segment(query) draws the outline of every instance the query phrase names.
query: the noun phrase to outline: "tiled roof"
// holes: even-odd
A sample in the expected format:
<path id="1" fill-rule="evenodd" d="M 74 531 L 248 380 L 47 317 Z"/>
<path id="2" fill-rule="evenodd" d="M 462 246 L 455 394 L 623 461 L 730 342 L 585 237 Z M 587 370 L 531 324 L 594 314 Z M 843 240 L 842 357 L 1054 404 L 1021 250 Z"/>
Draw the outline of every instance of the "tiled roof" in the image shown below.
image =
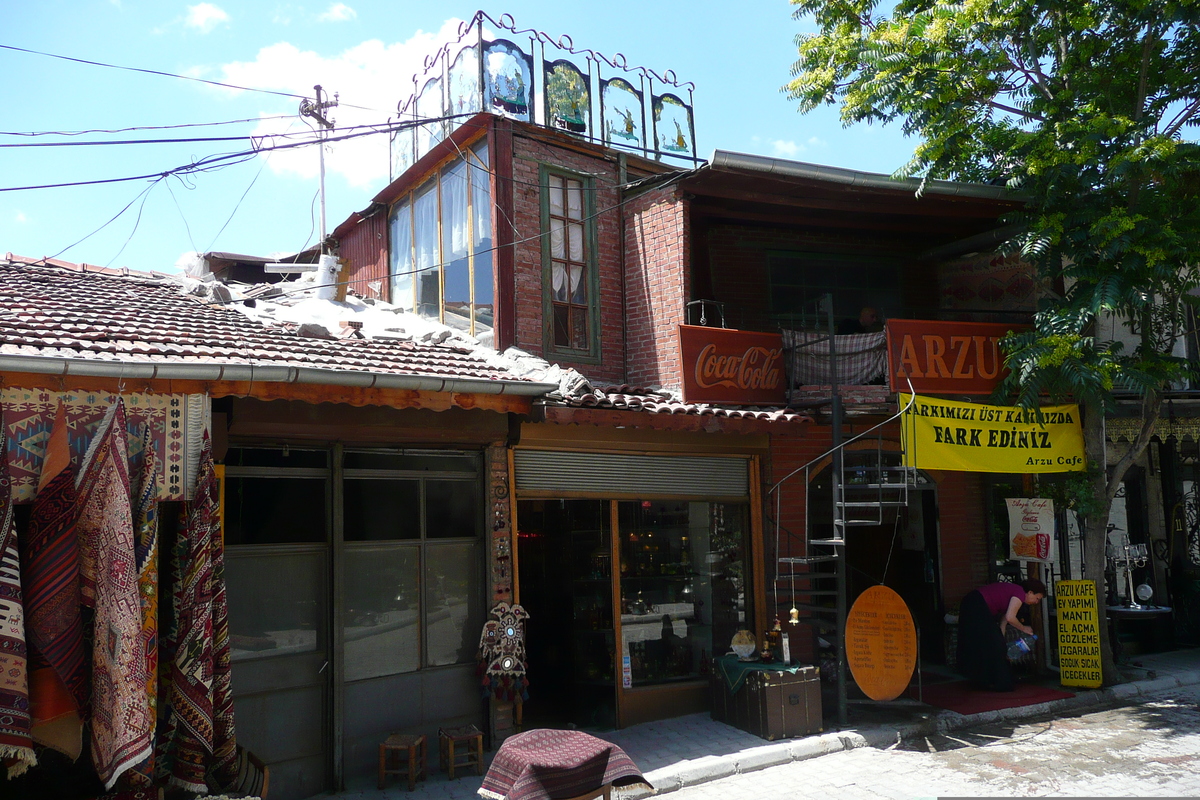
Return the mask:
<path id="1" fill-rule="evenodd" d="M 597 388 L 586 394 L 567 398 L 554 404 L 574 408 L 591 408 L 640 411 L 665 414 L 725 417 L 725 418 L 763 420 L 778 422 L 812 422 L 812 416 L 781 407 L 756 407 L 685 403 L 674 399 L 669 393 L 658 390 L 621 385 Z"/>
<path id="2" fill-rule="evenodd" d="M 49 266 L 10 255 L 0 261 L 0 356 L 38 356 L 97 362 L 114 362 L 150 364 L 295 367 L 389 375 L 516 383 L 527 381 L 489 363 L 480 355 L 464 347 L 390 338 L 314 338 L 297 334 L 296 326 L 267 327 L 224 305 L 206 303 L 182 293 L 178 283 L 166 277 L 54 263 Z"/>

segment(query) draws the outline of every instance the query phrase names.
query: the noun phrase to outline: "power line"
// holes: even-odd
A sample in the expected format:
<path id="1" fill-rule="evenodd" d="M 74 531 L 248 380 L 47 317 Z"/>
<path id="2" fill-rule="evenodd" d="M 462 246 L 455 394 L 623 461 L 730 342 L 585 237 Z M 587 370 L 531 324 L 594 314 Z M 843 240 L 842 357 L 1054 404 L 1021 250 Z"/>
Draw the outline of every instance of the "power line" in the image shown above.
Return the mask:
<path id="1" fill-rule="evenodd" d="M 219 87 L 267 94 L 295 99 L 306 99 L 302 96 L 289 93 L 235 85 L 211 80 L 161 71 L 113 64 L 83 59 L 8 45 L 0 44 L 0 49 L 4 49 L 68 61 L 83 64 L 127 71 L 175 78 L 202 83 Z"/>
<path id="2" fill-rule="evenodd" d="M 260 93 L 293 99 L 306 100 L 306 96 L 289 93 L 243 86 L 157 70 L 125 66 L 67 56 L 8 45 L 0 44 L 0 48 L 13 51 L 53 58 L 75 63 L 133 72 L 187 80 L 224 88 Z M 372 111 L 379 110 L 350 104 L 343 104 L 344 106 L 361 110 Z"/>
<path id="3" fill-rule="evenodd" d="M 263 134 L 257 136 L 247 135 L 216 137 L 156 138 L 148 139 L 106 140 L 84 141 L 0 143 L 0 148 L 68 147 L 158 144 L 171 144 L 209 142 L 274 139 L 275 138 L 293 138 L 309 136 L 311 131 L 286 132 Z M 389 123 L 370 123 L 340 128 L 340 130 L 348 132 L 367 129 L 374 131 L 380 126 Z"/>
<path id="4" fill-rule="evenodd" d="M 113 134 L 147 130 L 166 130 L 197 127 L 207 127 L 240 124 L 280 119 L 291 119 L 292 115 L 274 115 L 223 121 L 195 123 L 182 123 L 170 125 L 150 126 L 136 126 L 114 129 L 91 129 L 75 131 L 32 131 L 28 132 L 0 131 L 0 136 L 34 137 L 45 136 L 75 136 L 93 134 Z"/>
<path id="5" fill-rule="evenodd" d="M 123 177 L 14 187 L 0 187 L 0 192 L 24 191 L 37 189 L 64 188 L 154 179 L 174 175 L 198 173 L 229 165 L 224 163 L 234 159 L 247 160 L 264 152 L 310 146 L 321 142 L 317 138 L 279 145 L 261 146 L 250 150 L 207 157 L 191 163 L 163 171 Z M 362 126 L 365 130 L 329 137 L 322 141 L 329 143 L 398 130 L 402 130 L 417 124 L 427 124 L 467 116 L 474 114 L 458 114 L 445 117 L 434 118 L 417 123 L 407 122 Z M 284 136 L 280 134 L 257 137 L 261 140 Z"/>

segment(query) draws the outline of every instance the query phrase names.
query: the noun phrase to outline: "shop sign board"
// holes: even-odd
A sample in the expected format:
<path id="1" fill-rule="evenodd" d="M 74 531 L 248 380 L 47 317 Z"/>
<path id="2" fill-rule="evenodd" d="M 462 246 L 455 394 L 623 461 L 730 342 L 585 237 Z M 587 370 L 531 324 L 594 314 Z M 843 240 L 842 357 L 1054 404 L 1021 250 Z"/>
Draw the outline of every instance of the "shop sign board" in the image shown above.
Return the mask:
<path id="1" fill-rule="evenodd" d="M 845 636 L 847 661 L 856 684 L 870 698 L 877 701 L 890 701 L 904 692 L 910 682 L 916 662 L 917 644 L 915 628 L 911 613 L 901 596 L 887 586 L 879 585 L 867 589 L 854 603 L 847 618 Z"/>
<path id="2" fill-rule="evenodd" d="M 1009 559 L 1045 563 L 1051 563 L 1057 561 L 1057 548 L 1055 544 L 1055 522 L 1053 500 L 1046 498 L 1008 498 L 1006 502 L 1009 519 Z"/>
<path id="3" fill-rule="evenodd" d="M 1030 326 L 990 323 L 955 322 L 928 320 L 889 320 L 886 324 L 889 384 L 892 391 L 901 392 L 913 391 L 942 394 L 990 395 L 1007 373 L 999 341 L 1010 332 L 1027 330 Z"/>
<path id="4" fill-rule="evenodd" d="M 902 421 L 905 465 L 924 469 L 1010 473 L 1049 473 L 1085 470 L 1086 464 L 1078 405 L 1072 404 L 1041 407 L 1041 421 L 1035 412 L 1020 408 L 950 401 L 917 395 L 910 405 L 911 395 L 899 394 L 899 403 L 906 408 Z"/>
<path id="5" fill-rule="evenodd" d="M 1055 595 L 1060 676 L 1061 685 L 1097 688 L 1102 685 L 1102 675 L 1098 601 L 1095 581 L 1089 580 L 1062 580 L 1055 583 Z"/>
<path id="6" fill-rule="evenodd" d="M 679 325 L 684 401 L 690 403 L 716 403 L 777 406 L 786 403 L 786 381 L 781 334 L 684 325 Z"/>

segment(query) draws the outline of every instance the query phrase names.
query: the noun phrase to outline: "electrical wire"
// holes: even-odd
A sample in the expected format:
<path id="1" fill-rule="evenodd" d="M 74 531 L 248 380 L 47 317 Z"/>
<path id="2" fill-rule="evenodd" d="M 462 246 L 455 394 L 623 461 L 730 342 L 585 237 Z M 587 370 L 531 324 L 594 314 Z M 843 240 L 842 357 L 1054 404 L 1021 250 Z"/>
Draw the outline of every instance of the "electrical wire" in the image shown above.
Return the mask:
<path id="1" fill-rule="evenodd" d="M 274 115 L 223 121 L 196 123 L 182 123 L 170 125 L 152 126 L 136 126 L 114 129 L 90 129 L 75 131 L 34 131 L 28 132 L 0 131 L 0 136 L 34 137 L 43 136 L 75 136 L 93 134 L 112 134 L 146 130 L 166 130 L 197 127 L 207 127 L 249 123 L 280 119 L 290 119 L 294 115 Z"/>
<path id="2" fill-rule="evenodd" d="M 508 248 L 546 237 L 551 234 L 550 229 L 507 243 L 476 251 L 476 254 L 496 252 L 503 248 Z M 378 277 L 386 279 L 429 272 L 442 269 L 454 262 L 444 261 L 439 263 L 415 269 L 387 273 Z M 628 197 L 580 219 L 580 222 L 586 222 L 596 219 L 602 215 L 617 210 L 636 197 Z M 312 291 L 317 287 L 306 286 L 270 296 L 271 300 Z M 222 306 L 242 303 L 243 299 L 215 300 L 207 305 Z M 687 173 L 680 173 L 665 181 L 656 188 L 660 188 L 671 185 L 683 179 Z M 354 280 L 336 281 L 333 286 L 349 286 Z"/>
<path id="3" fill-rule="evenodd" d="M 164 171 L 124 177 L 13 187 L 0 187 L 0 192 L 23 191 L 39 189 L 62 188 L 115 183 L 152 179 L 169 175 L 188 174 L 207 171 L 216 164 L 233 159 L 247 160 L 264 152 L 310 146 L 315 144 L 342 141 L 380 133 L 389 133 L 394 130 L 403 130 L 415 124 L 425 124 L 474 115 L 470 114 L 457 114 L 445 117 L 435 118 L 418 123 L 407 122 L 357 126 L 364 129 L 345 134 L 323 138 L 312 138 L 280 145 L 260 146 L 250 150 L 211 156 Z M 279 134 L 260 137 L 252 137 L 252 141 L 260 141 L 284 136 Z"/>
<path id="4" fill-rule="evenodd" d="M 283 92 L 236 85 L 232 84 L 157 70 L 125 66 L 78 58 L 8 45 L 0 44 L 1 49 L 42 56 L 81 64 L 192 81 L 219 87 L 265 94 L 301 100 L 310 100 L 306 96 Z M 345 103 L 338 103 L 345 107 L 368 111 L 377 111 L 379 110 Z"/>

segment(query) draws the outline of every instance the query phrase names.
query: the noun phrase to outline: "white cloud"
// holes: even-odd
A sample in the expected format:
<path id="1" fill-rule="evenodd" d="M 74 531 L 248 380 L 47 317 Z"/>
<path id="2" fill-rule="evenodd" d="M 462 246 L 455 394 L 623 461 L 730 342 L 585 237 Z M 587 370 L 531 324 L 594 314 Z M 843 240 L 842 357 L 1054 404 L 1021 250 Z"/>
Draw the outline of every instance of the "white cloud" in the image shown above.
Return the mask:
<path id="1" fill-rule="evenodd" d="M 28 218 L 26 214 L 21 211 L 17 211 L 14 218 L 18 224 L 24 224 L 28 222 Z"/>
<path id="2" fill-rule="evenodd" d="M 807 149 L 805 145 L 791 140 L 773 140 L 770 142 L 772 149 L 773 155 L 779 157 L 792 159 Z"/>
<path id="3" fill-rule="evenodd" d="M 321 22 L 329 22 L 348 21 L 357 17 L 356 11 L 342 2 L 338 2 L 331 5 L 328 10 L 318 15 L 317 20 Z"/>
<path id="4" fill-rule="evenodd" d="M 811 147 L 819 147 L 823 148 L 828 146 L 827 142 L 815 136 L 808 138 L 806 143 Z"/>
<path id="5" fill-rule="evenodd" d="M 327 56 L 283 42 L 260 49 L 254 61 L 223 64 L 221 81 L 239 85 L 281 91 L 312 97 L 313 85 L 320 83 L 328 94 L 339 93 L 341 105 L 326 112 L 341 130 L 358 125 L 383 123 L 396 115 L 397 103 L 412 94 L 412 76 L 423 71 L 423 58 L 456 37 L 460 20 L 450 19 L 435 33 L 419 31 L 407 41 L 389 44 L 370 39 L 335 55 Z M 342 175 L 353 187 L 381 188 L 388 175 L 388 135 L 377 134 L 331 143 L 326 150 L 326 173 Z M 318 177 L 318 155 L 311 146 L 270 153 L 269 167 L 277 174 L 294 174 L 309 180 Z M 305 129 L 294 120 L 263 120 L 252 135 L 270 137 Z"/>
<path id="6" fill-rule="evenodd" d="M 210 3 L 203 2 L 193 6 L 188 6 L 187 13 L 184 21 L 186 26 L 197 29 L 202 34 L 210 33 L 218 24 L 230 22 L 229 15 L 221 8 Z"/>

